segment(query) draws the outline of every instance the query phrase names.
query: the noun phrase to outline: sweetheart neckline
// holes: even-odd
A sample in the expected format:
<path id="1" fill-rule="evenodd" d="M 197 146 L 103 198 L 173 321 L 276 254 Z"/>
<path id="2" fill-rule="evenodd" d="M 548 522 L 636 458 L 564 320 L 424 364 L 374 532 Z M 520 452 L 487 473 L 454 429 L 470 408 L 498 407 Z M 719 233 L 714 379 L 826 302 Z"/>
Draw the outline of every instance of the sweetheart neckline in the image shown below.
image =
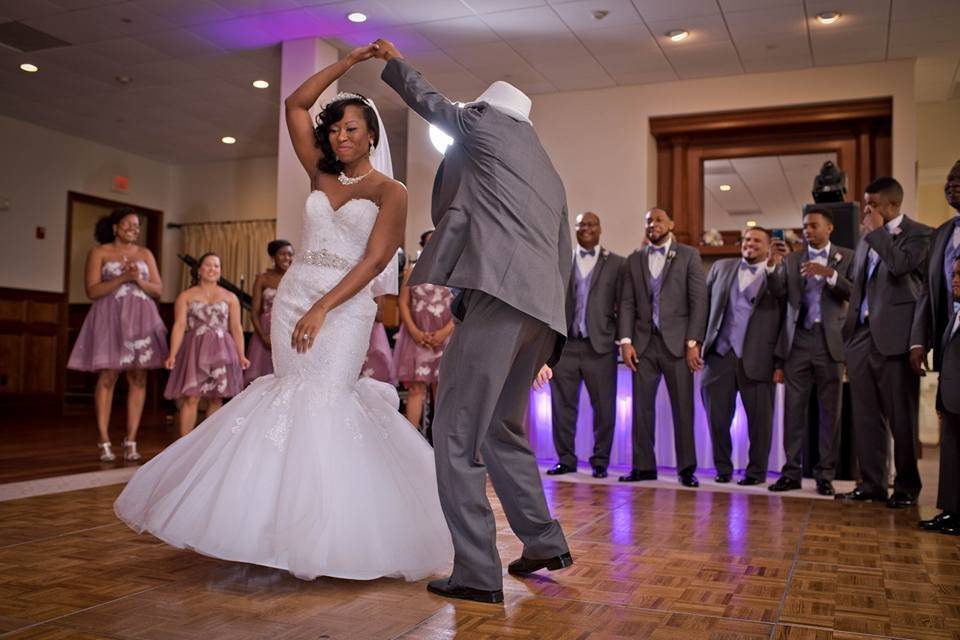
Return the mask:
<path id="1" fill-rule="evenodd" d="M 352 202 L 357 201 L 365 201 L 371 203 L 379 212 L 379 206 L 372 200 L 368 198 L 351 198 L 344 202 L 340 207 L 334 208 L 333 204 L 328 194 L 324 191 L 320 189 L 313 189 L 310 194 L 311 196 L 315 193 L 319 193 L 323 195 L 334 214 L 338 212 Z"/>

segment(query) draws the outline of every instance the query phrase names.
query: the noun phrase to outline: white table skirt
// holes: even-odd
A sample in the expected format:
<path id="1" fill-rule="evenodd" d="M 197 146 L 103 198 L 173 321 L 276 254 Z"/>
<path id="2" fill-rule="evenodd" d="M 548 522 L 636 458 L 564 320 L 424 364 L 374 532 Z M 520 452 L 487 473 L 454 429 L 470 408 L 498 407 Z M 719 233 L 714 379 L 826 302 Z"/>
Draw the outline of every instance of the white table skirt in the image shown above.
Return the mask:
<path id="1" fill-rule="evenodd" d="M 632 396 L 631 371 L 621 364 L 618 369 L 617 405 L 614 440 L 611 455 L 610 466 L 631 467 Z M 527 426 L 530 442 L 538 460 L 555 462 L 557 457 L 552 438 L 552 415 L 550 389 L 531 392 Z M 676 468 L 676 461 L 673 439 L 673 423 L 669 399 L 665 383 L 661 380 L 656 401 L 656 431 L 655 450 L 658 466 Z M 712 446 L 707 418 L 700 398 L 700 373 L 695 375 L 695 436 L 697 460 L 699 469 L 714 469 Z M 575 447 L 579 460 L 587 461 L 592 453 L 593 443 L 593 418 L 588 394 L 581 384 L 581 390 Z M 772 442 L 769 460 L 769 472 L 779 472 L 785 460 L 782 443 L 784 398 L 784 385 L 777 385 L 774 412 Z M 738 396 L 736 414 L 731 427 L 733 447 L 733 462 L 736 469 L 741 470 L 747 466 L 749 444 L 746 416 Z"/>

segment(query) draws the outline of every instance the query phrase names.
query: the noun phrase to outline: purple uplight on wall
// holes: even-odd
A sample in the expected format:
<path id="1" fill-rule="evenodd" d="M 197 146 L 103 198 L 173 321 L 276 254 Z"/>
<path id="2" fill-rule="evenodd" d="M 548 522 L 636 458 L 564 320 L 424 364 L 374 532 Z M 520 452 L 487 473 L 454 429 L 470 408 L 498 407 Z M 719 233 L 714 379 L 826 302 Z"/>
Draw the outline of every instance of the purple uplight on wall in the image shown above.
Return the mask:
<path id="1" fill-rule="evenodd" d="M 626 468 L 631 466 L 632 452 L 632 371 L 621 365 L 618 370 L 616 410 L 614 441 L 611 457 L 611 466 Z M 552 436 L 552 416 L 550 388 L 531 392 L 530 407 L 528 414 L 528 437 L 537 458 L 545 462 L 557 461 Z M 656 399 L 656 420 L 655 451 L 659 467 L 675 467 L 676 461 L 673 437 L 673 423 L 669 397 L 665 385 L 661 380 Z M 712 443 L 708 424 L 700 395 L 700 374 L 695 375 L 695 430 L 696 450 L 699 468 L 713 468 Z M 593 419 L 589 398 L 585 388 L 581 388 L 580 407 L 577 422 L 576 450 L 579 459 L 584 462 L 591 456 L 593 444 Z M 749 442 L 745 411 L 738 397 L 735 416 L 731 426 L 734 465 L 738 470 L 746 467 Z M 784 461 L 782 437 L 784 389 L 782 385 L 777 385 L 769 468 L 773 472 L 779 471 Z"/>

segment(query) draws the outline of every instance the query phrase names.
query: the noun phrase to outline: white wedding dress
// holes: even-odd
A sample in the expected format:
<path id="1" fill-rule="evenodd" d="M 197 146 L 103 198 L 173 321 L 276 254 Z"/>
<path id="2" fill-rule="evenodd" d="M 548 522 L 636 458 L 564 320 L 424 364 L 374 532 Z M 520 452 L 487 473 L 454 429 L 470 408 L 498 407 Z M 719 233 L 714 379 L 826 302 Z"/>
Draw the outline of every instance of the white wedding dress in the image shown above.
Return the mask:
<path id="1" fill-rule="evenodd" d="M 273 308 L 271 335 L 275 374 L 261 377 L 186 436 L 181 438 L 137 471 L 115 503 L 115 513 L 135 531 L 147 531 L 170 544 L 219 558 L 285 569 L 304 580 L 322 576 L 364 580 L 387 576 L 416 580 L 445 570 L 453 555 L 451 539 L 440 508 L 432 449 L 398 412 L 398 398 L 394 387 L 368 378 L 359 378 L 377 308 L 368 288 L 328 314 L 311 350 L 300 355 L 289 347 L 293 327 L 312 304 L 337 283 L 361 257 L 379 210 L 370 200 L 353 199 L 334 211 L 325 193 L 316 190 L 307 198 L 300 252 L 280 284 Z"/>

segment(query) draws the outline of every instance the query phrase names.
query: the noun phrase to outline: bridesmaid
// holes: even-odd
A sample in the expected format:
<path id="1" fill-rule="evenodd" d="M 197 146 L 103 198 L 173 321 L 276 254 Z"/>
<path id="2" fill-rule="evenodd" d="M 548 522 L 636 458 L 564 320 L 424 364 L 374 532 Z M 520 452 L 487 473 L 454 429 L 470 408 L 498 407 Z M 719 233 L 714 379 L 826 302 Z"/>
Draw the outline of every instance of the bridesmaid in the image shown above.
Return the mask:
<path id="1" fill-rule="evenodd" d="M 382 322 L 383 304 L 385 296 L 375 298 L 378 308 L 375 322 L 373 324 L 370 339 L 370 343 L 366 358 L 362 369 L 361 376 L 370 377 L 376 380 L 390 384 L 395 384 L 393 376 L 393 355 L 385 328 Z"/>
<path id="2" fill-rule="evenodd" d="M 273 266 L 257 276 L 253 285 L 251 319 L 254 331 L 247 348 L 247 355 L 251 365 L 244 371 L 244 383 L 248 384 L 258 377 L 273 373 L 273 368 L 270 337 L 271 315 L 274 298 L 281 279 L 292 263 L 294 252 L 292 244 L 288 240 L 276 239 L 267 244 L 267 252 L 274 262 Z"/>
<path id="3" fill-rule="evenodd" d="M 408 285 L 409 275 L 408 271 L 399 295 L 399 307 L 402 323 L 397 339 L 395 353 L 396 379 L 408 389 L 405 417 L 416 427 L 420 424 L 428 384 L 431 389 L 432 397 L 436 398 L 439 363 L 445 346 L 454 328 L 451 310 L 452 294 L 447 287 L 431 284 Z M 432 234 L 431 230 L 421 235 L 420 246 L 424 247 Z"/>
<path id="4" fill-rule="evenodd" d="M 140 220 L 134 208 L 122 207 L 97 221 L 94 234 L 100 245 L 91 249 L 87 257 L 85 271 L 85 286 L 87 295 L 93 303 L 81 329 L 67 365 L 72 370 L 99 372 L 95 390 L 95 408 L 99 437 L 100 461 L 107 462 L 115 460 L 108 432 L 115 386 L 121 371 L 125 372 L 128 384 L 126 437 L 123 442 L 123 456 L 126 461 L 140 460 L 136 440 L 146 396 L 146 370 L 160 368 L 167 355 L 166 330 L 158 312 L 155 300 L 162 293 L 162 283 L 155 259 L 150 250 L 135 243 L 140 235 Z"/>
<path id="5" fill-rule="evenodd" d="M 244 354 L 244 343 L 241 325 L 239 300 L 235 295 L 218 285 L 221 272 L 220 257 L 213 253 L 206 253 L 198 260 L 198 266 L 193 272 L 193 286 L 179 294 L 175 303 L 175 318 L 171 336 L 171 349 L 165 365 L 171 372 L 164 394 L 168 400 L 182 399 L 179 414 L 179 428 L 181 437 L 190 432 L 196 424 L 198 406 L 201 397 L 207 398 L 207 417 L 222 406 L 222 398 L 235 396 L 243 388 L 242 371 L 250 365 Z"/>

